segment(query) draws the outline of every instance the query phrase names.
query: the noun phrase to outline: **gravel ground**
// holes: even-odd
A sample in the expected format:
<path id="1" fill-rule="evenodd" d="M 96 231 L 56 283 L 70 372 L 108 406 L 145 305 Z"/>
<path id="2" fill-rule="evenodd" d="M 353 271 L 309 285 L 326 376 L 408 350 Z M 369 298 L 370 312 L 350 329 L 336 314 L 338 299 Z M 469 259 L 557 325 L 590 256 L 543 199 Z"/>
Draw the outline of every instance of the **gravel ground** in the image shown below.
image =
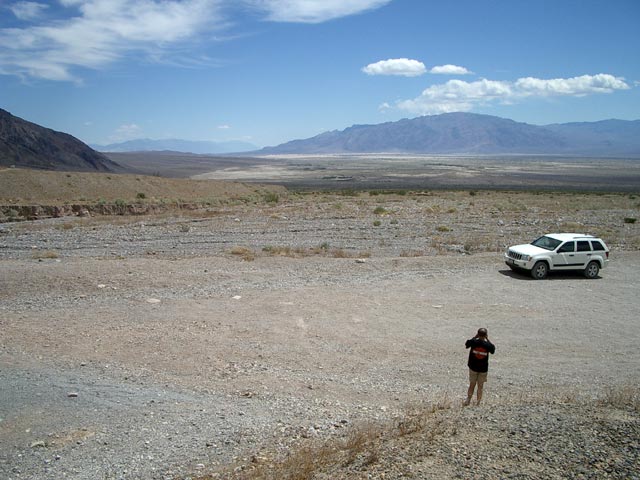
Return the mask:
<path id="1" fill-rule="evenodd" d="M 401 199 L 386 208 L 395 212 L 393 217 L 371 215 L 372 206 L 351 198 L 303 205 L 284 204 L 268 208 L 229 207 L 198 217 L 123 219 L 60 219 L 0 226 L 0 477 L 10 479 L 177 479 L 192 476 L 225 476 L 236 465 L 240 476 L 250 472 L 252 455 L 273 459 L 302 442 L 342 438 L 366 422 L 392 422 L 406 414 L 409 405 L 449 399 L 451 407 L 435 413 L 436 428 L 387 439 L 375 462 L 356 461 L 326 474 L 326 478 L 543 478 L 638 478 L 638 403 L 596 403 L 607 391 L 637 384 L 640 372 L 637 321 L 639 311 L 640 253 L 623 248 L 636 230 L 617 231 L 610 265 L 592 282 L 574 274 L 552 275 L 548 281 L 535 281 L 507 270 L 498 250 L 569 221 L 607 230 L 629 212 L 612 209 L 548 217 L 520 211 L 485 215 L 444 206 L 425 219 L 424 205 Z M 496 347 L 483 407 L 462 409 L 458 406 L 466 390 L 466 341 L 480 325 L 487 327 Z M 282 256 L 262 251 L 265 246 L 296 247 L 299 253 Z M 378 228 L 371 226 L 374 217 L 383 220 Z"/>

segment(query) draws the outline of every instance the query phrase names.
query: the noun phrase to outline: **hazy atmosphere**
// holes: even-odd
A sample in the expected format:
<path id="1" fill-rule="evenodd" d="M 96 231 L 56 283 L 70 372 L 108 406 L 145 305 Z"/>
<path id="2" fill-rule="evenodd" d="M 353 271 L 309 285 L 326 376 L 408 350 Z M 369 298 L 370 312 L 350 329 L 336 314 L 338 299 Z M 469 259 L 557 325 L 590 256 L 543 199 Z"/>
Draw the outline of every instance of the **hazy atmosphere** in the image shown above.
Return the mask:
<path id="1" fill-rule="evenodd" d="M 162 1 L 63 0 L 46 2 L 28 1 L 0 1 L 0 105 L 11 113 L 44 126 L 72 134 L 86 143 L 101 145 L 141 138 L 247 142 L 260 148 L 356 124 L 374 124 L 425 115 L 457 111 L 489 114 L 538 125 L 564 122 L 638 118 L 640 69 L 637 54 L 640 49 L 640 3 L 634 0 L 598 1 L 594 0 L 517 2 L 505 0 L 440 2 L 409 0 L 294 1 L 290 0 L 206 0 Z"/>

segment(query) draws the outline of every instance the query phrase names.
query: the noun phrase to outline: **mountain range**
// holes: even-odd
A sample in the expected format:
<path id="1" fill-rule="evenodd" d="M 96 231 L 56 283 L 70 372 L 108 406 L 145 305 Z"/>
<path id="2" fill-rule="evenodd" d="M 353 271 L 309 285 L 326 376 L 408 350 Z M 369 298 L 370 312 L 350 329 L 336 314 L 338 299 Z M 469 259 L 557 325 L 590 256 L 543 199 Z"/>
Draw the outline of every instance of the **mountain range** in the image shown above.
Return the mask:
<path id="1" fill-rule="evenodd" d="M 311 138 L 296 140 L 255 151 L 255 146 L 242 142 L 235 142 L 223 148 L 221 143 L 177 140 L 140 140 L 99 147 L 114 152 L 147 151 L 168 151 L 192 153 L 215 153 L 215 149 L 240 152 L 239 156 L 256 155 L 358 153 L 486 154 L 542 154 L 613 157 L 640 157 L 640 121 L 608 120 L 591 122 L 556 124 L 537 126 L 493 116 L 467 113 L 450 113 L 371 125 L 355 125 L 346 129 L 326 132 Z M 119 172 L 126 169 L 102 154 L 96 151 L 71 135 L 46 128 L 14 116 L 0 108 L 0 166 L 14 166 L 28 168 L 55 170 Z"/>
<path id="2" fill-rule="evenodd" d="M 51 170 L 113 172 L 122 171 L 121 167 L 101 153 L 97 152 L 73 136 L 46 128 L 14 116 L 5 110 L 0 109 L 0 166 L 7 167 L 14 166 L 24 168 Z"/>
<path id="3" fill-rule="evenodd" d="M 447 113 L 373 125 L 356 125 L 340 131 L 329 131 L 308 139 L 295 140 L 273 147 L 267 147 L 252 153 L 265 154 L 317 154 L 340 153 L 408 153 L 443 154 L 551 154 L 617 156 L 640 156 L 640 121 L 607 120 L 593 122 L 557 124 L 538 126 L 493 116 L 468 113 Z"/>
<path id="4" fill-rule="evenodd" d="M 139 139 L 105 145 L 92 145 L 93 148 L 102 152 L 134 152 L 157 151 L 168 151 L 199 154 L 220 154 L 224 153 L 252 151 L 258 148 L 256 145 L 246 142 L 240 141 L 227 141 L 223 142 L 203 141 L 192 141 L 176 139 L 153 140 L 151 139 Z"/>

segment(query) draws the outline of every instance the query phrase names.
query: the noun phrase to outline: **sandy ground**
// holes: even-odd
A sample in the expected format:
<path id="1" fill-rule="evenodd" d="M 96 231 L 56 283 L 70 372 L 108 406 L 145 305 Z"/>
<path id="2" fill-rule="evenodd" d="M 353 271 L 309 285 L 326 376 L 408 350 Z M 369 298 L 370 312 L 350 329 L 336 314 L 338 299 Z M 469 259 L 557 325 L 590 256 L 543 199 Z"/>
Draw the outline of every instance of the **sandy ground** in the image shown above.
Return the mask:
<path id="1" fill-rule="evenodd" d="M 594 281 L 575 274 L 554 275 L 542 282 L 508 271 L 499 252 L 418 256 L 374 255 L 364 260 L 311 255 L 300 258 L 260 255 L 250 262 L 222 250 L 192 255 L 179 254 L 169 248 L 127 253 L 113 245 L 113 235 L 134 246 L 151 240 L 137 225 L 116 227 L 104 222 L 91 228 L 66 230 L 53 223 L 33 230 L 4 226 L 0 267 L 0 477 L 9 479 L 64 478 L 176 478 L 230 463 L 271 443 L 314 435 L 329 435 L 358 421 L 390 418 L 413 402 L 443 398 L 461 399 L 466 389 L 466 354 L 463 342 L 483 325 L 498 348 L 492 360 L 485 400 L 488 405 L 532 395 L 595 395 L 609 387 L 636 384 L 640 374 L 638 317 L 640 313 L 640 252 L 614 250 L 610 264 Z M 30 254 L 39 243 L 61 245 L 50 258 Z M 209 224 L 212 246 L 231 233 L 215 222 Z M 292 244 L 296 221 L 290 217 L 283 244 Z M 227 220 L 242 229 L 233 213 Z M 86 251 L 86 240 L 96 249 Z"/>

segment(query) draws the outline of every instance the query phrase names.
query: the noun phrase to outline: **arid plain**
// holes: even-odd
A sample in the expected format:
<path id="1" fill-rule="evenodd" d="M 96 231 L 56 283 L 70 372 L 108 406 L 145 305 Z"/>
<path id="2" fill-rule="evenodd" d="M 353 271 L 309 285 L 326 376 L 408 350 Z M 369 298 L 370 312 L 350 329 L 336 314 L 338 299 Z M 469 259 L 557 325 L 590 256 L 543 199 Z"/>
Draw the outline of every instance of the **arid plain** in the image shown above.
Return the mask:
<path id="1" fill-rule="evenodd" d="M 92 196 L 77 189 L 87 180 L 78 173 L 45 178 L 48 203 L 114 204 L 113 215 L 96 215 L 87 207 L 78 214 L 20 222 L 7 217 L 0 227 L 1 332 L 0 472 L 4 478 L 457 478 L 474 478 L 484 475 L 509 478 L 632 478 L 637 472 L 640 423 L 638 335 L 640 264 L 640 195 L 633 163 L 602 172 L 574 162 L 574 167 L 540 165 L 554 180 L 510 189 L 514 177 L 499 175 L 500 190 L 490 188 L 492 174 L 472 182 L 421 188 L 385 183 L 387 171 L 370 181 L 372 188 L 355 189 L 355 171 L 320 170 L 319 183 L 329 182 L 329 191 L 321 191 L 314 182 L 288 189 L 164 179 L 156 177 L 93 176 Z M 548 281 L 536 281 L 509 271 L 501 260 L 505 247 L 558 229 L 598 234 L 612 247 L 611 262 L 594 281 L 575 274 L 552 275 Z M 484 325 L 496 345 L 484 406 L 463 409 L 460 404 L 466 388 L 466 353 L 463 341 Z M 128 215 L 126 205 L 163 204 L 166 208 L 153 214 Z M 7 188 L 2 203 L 8 206 L 26 202 Z M 114 182 L 128 187 L 113 193 Z M 208 176 L 229 176 L 229 169 Z M 245 171 L 245 180 L 261 177 Z"/>

